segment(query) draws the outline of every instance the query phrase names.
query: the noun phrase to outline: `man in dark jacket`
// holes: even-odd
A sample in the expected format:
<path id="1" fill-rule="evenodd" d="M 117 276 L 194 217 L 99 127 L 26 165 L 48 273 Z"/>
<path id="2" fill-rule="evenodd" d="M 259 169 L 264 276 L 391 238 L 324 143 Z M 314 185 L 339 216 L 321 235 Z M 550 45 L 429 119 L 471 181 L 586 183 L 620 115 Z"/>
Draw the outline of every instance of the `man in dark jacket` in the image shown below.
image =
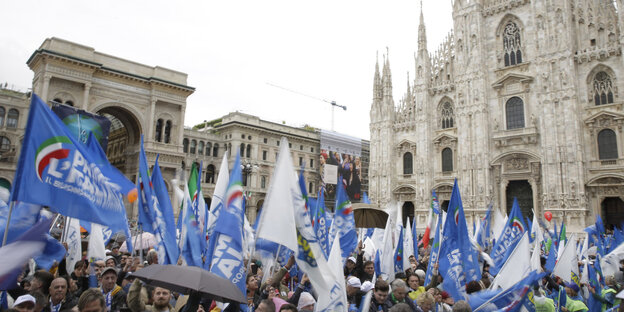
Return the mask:
<path id="1" fill-rule="evenodd" d="M 43 312 L 59 312 L 70 311 L 77 304 L 77 300 L 68 292 L 69 282 L 68 278 L 64 277 L 56 277 L 52 282 L 49 289 L 50 298 L 48 304 L 44 307 Z"/>
<path id="2" fill-rule="evenodd" d="M 388 297 L 385 304 L 388 310 L 393 306 L 399 303 L 404 303 L 408 304 L 413 311 L 419 311 L 413 301 L 407 296 L 408 292 L 408 289 L 406 284 L 403 280 L 399 279 L 395 279 L 391 284 L 392 288 L 392 293 Z"/>
<path id="3" fill-rule="evenodd" d="M 126 294 L 120 286 L 116 284 L 117 276 L 117 270 L 111 267 L 107 267 L 102 270 L 101 275 L 101 290 L 103 295 L 105 299 L 105 305 L 108 312 L 119 312 L 122 308 L 127 307 L 126 300 Z"/>
<path id="4" fill-rule="evenodd" d="M 376 312 L 380 310 L 385 311 L 383 312 L 388 312 L 388 308 L 385 305 L 386 299 L 387 301 L 389 291 L 389 287 L 388 283 L 382 280 L 378 280 L 375 284 L 373 295 L 371 299 L 370 304 L 369 312 Z"/>

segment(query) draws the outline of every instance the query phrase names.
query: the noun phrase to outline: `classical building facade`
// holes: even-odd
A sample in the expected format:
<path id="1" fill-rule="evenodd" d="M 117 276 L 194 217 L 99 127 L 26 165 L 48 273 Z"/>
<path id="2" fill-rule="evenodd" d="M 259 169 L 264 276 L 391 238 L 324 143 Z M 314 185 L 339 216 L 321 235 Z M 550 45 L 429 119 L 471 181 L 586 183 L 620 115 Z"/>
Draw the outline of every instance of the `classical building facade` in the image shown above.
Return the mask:
<path id="1" fill-rule="evenodd" d="M 89 47 L 57 38 L 49 38 L 38 48 L 26 62 L 34 73 L 32 91 L 49 103 L 62 103 L 93 113 L 105 116 L 111 120 L 111 129 L 108 139 L 107 154 L 108 160 L 134 182 L 137 176 L 141 134 L 149 165 L 154 165 L 157 154 L 164 179 L 171 195 L 173 178 L 188 177 L 192 162 L 202 163 L 202 189 L 206 202 L 210 203 L 224 153 L 228 151 L 228 167 L 232 169 L 237 151 L 241 153 L 248 218 L 253 223 L 266 195 L 276 160 L 281 137 L 288 139 L 295 168 L 305 165 L 304 172 L 309 193 L 315 194 L 320 186 L 319 160 L 320 152 L 320 130 L 309 127 L 294 127 L 262 120 L 255 116 L 236 112 L 190 128 L 184 128 L 186 101 L 195 89 L 187 85 L 187 75 L 170 69 L 148 66 L 99 52 Z M 31 92 L 19 92 L 0 86 L 0 187 L 9 188 L 13 180 L 26 123 Z M 362 189 L 367 191 L 368 154 L 368 141 L 362 141 L 362 168 L 363 172 Z M 137 205 L 127 205 L 128 215 L 136 219 Z M 174 206 L 174 215 L 178 215 L 178 208 Z"/>
<path id="2" fill-rule="evenodd" d="M 374 74 L 373 99 L 370 113 L 371 155 L 369 184 L 371 201 L 380 206 L 396 201 L 402 207 L 404 216 L 416 216 L 420 228 L 425 224 L 432 190 L 436 191 L 443 207 L 448 205 L 454 178 L 458 179 L 468 222 L 483 216 L 490 201 L 498 209 L 509 211 L 514 197 L 518 198 L 525 217 L 550 211 L 559 224 L 564 219 L 569 230 L 578 231 L 593 222 L 599 213 L 607 223 L 619 225 L 624 219 L 624 95 L 618 92 L 624 89 L 624 60 L 622 53 L 624 10 L 617 10 L 612 0 L 541 1 L 515 0 L 453 0 L 453 28 L 435 53 L 428 52 L 425 22 L 421 11 L 418 32 L 418 50 L 415 54 L 415 78 L 409 81 L 403 97 L 395 102 L 392 96 L 393 89 L 389 57 L 384 57 L 381 72 L 378 60 Z M 620 9 L 624 3 L 618 0 Z"/>

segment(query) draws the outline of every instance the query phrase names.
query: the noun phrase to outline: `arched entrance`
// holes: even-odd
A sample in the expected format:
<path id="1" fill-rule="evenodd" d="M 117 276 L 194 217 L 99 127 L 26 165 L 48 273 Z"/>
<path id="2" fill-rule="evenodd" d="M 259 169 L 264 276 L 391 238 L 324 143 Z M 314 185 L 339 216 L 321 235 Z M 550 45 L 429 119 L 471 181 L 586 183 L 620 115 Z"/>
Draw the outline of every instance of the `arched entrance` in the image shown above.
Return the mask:
<path id="1" fill-rule="evenodd" d="M 601 212 L 602 218 L 607 229 L 613 229 L 614 226 L 620 227 L 622 222 L 624 221 L 624 202 L 621 198 L 617 197 L 605 197 L 601 204 Z"/>
<path id="2" fill-rule="evenodd" d="M 444 212 L 448 212 L 448 206 L 450 202 L 449 200 L 445 200 L 440 203 L 440 210 L 441 208 Z"/>
<path id="3" fill-rule="evenodd" d="M 139 122 L 135 116 L 129 111 L 119 106 L 111 106 L 100 109 L 97 113 L 108 118 L 111 122 L 108 144 L 106 153 L 109 162 L 117 168 L 128 177 L 135 177 L 137 171 L 139 146 L 140 142 L 141 127 Z"/>
<path id="4" fill-rule="evenodd" d="M 533 218 L 533 191 L 531 185 L 528 180 L 513 180 L 508 183 L 506 190 L 506 204 L 507 214 L 509 215 L 511 211 L 513 204 L 514 198 L 517 198 L 519 206 L 524 217 L 531 219 Z"/>
<path id="5" fill-rule="evenodd" d="M 402 224 L 405 228 L 407 226 L 407 222 L 411 223 L 413 222 L 414 214 L 414 206 L 413 202 L 409 201 L 408 201 L 403 204 L 402 209 Z"/>

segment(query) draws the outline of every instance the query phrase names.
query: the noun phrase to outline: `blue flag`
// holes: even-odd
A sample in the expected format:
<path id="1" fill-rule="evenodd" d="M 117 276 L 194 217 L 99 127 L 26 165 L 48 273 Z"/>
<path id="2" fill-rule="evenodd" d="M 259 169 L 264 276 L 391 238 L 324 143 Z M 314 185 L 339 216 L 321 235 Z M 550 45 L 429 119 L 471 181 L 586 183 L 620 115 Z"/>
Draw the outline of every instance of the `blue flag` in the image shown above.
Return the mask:
<path id="1" fill-rule="evenodd" d="M 502 233 L 495 243 L 491 253 L 491 258 L 495 265 L 490 268 L 490 274 L 497 275 L 499 271 L 507 260 L 507 259 L 512 252 L 526 230 L 526 226 L 516 198 L 514 198 L 513 206 L 506 225 Z"/>
<path id="2" fill-rule="evenodd" d="M 479 246 L 484 250 L 489 247 L 490 236 L 491 214 L 493 208 L 493 204 L 491 202 L 488 206 L 488 209 L 485 216 L 481 221 L 479 230 L 476 236 L 476 241 Z"/>
<path id="3" fill-rule="evenodd" d="M 16 202 L 12 211 L 8 235 L 7 239 L 7 243 L 12 242 L 33 226 L 38 221 L 40 214 L 41 206 L 20 202 Z M 0 234 L 3 238 L 7 222 L 7 218 L 9 213 L 9 207 L 7 204 L 0 200 Z"/>
<path id="4" fill-rule="evenodd" d="M 501 292 L 490 292 L 493 296 L 482 304 L 480 300 L 472 300 L 481 295 L 479 291 L 475 295 L 471 295 L 468 301 L 475 312 L 484 311 L 520 311 L 520 309 L 523 305 L 524 301 L 528 300 L 528 295 L 534 286 L 545 274 L 533 271 L 525 278 L 508 289 Z M 478 302 L 478 306 L 472 305 L 476 302 Z"/>
<path id="5" fill-rule="evenodd" d="M 44 249 L 42 253 L 33 258 L 37 264 L 37 266 L 45 270 L 49 270 L 53 266 L 55 262 L 60 263 L 66 255 L 66 250 L 64 246 L 57 240 L 47 233 L 45 236 L 46 244 Z"/>
<path id="6" fill-rule="evenodd" d="M 555 247 L 553 246 L 551 246 L 545 265 L 545 270 L 548 272 L 552 272 L 555 266 L 557 258 L 557 251 Z"/>
<path id="7" fill-rule="evenodd" d="M 596 294 L 601 294 L 602 290 L 601 284 L 598 281 L 596 271 L 590 262 L 587 266 L 587 271 L 589 283 L 591 287 L 594 287 Z M 598 300 L 592 295 L 590 294 L 587 301 L 587 305 L 590 311 L 600 311 L 601 309 L 602 303 Z M 595 261 L 598 262 L 600 261 Z"/>
<path id="8" fill-rule="evenodd" d="M 339 235 L 340 245 L 342 252 L 342 257 L 344 261 L 357 247 L 358 239 L 356 231 L 352 205 L 346 192 L 343 182 L 342 175 L 338 180 L 336 195 L 334 219 L 330 231 L 330 240 L 331 242 L 336 235 Z"/>
<path id="9" fill-rule="evenodd" d="M 440 241 L 441 237 L 440 233 L 442 217 L 438 215 L 438 219 L 434 239 L 431 245 L 431 250 L 430 254 L 429 261 L 427 268 L 433 268 L 433 265 L 438 262 L 440 247 L 441 246 Z M 431 281 L 433 269 L 427 269 L 424 285 L 428 285 Z"/>
<path id="10" fill-rule="evenodd" d="M 403 264 L 403 259 L 404 255 L 403 246 L 403 241 L 404 229 L 405 228 L 401 227 L 397 246 L 395 250 L 394 257 L 394 269 L 395 273 L 404 271 Z"/>
<path id="11" fill-rule="evenodd" d="M 380 268 L 381 256 L 379 248 L 376 252 L 376 255 L 374 261 L 374 267 L 375 273 L 377 277 L 381 276 L 381 266 Z"/>
<path id="12" fill-rule="evenodd" d="M 156 234 L 157 232 L 157 226 L 155 223 L 155 205 L 152 187 L 152 184 L 150 176 L 146 157 L 143 145 L 143 135 L 141 135 L 139 161 L 139 174 L 137 182 L 137 187 L 139 192 L 138 203 L 138 222 L 142 230 L 149 233 Z"/>
<path id="13" fill-rule="evenodd" d="M 0 248 L 0 262 L 2 265 L 0 268 L 0 290 L 12 289 L 16 287 L 18 276 L 22 273 L 24 263 L 28 262 L 28 259 L 42 253 L 47 244 L 46 236 L 52 222 L 50 218 L 37 223 L 12 242 Z"/>
<path id="14" fill-rule="evenodd" d="M 480 280 L 481 273 L 478 261 L 478 254 L 472 247 L 468 234 L 466 222 L 460 195 L 456 178 L 454 185 L 449 204 L 448 212 L 444 227 L 442 245 L 440 249 L 439 271 L 443 273 L 443 288 L 456 300 L 464 300 L 465 286 L 468 281 Z"/>
<path id="15" fill-rule="evenodd" d="M 242 196 L 243 192 L 242 183 L 242 177 L 240 161 L 240 155 L 238 153 L 231 173 L 226 194 L 226 201 L 224 206 L 219 215 L 215 229 L 214 240 L 212 237 L 210 242 L 214 241 L 214 247 L 211 262 L 210 271 L 218 275 L 231 281 L 241 290 L 242 294 L 246 294 L 246 270 L 243 261 L 243 251 L 242 247 L 243 239 L 244 211 L 242 208 Z"/>
<path id="16" fill-rule="evenodd" d="M 159 207 L 159 213 L 157 213 L 156 223 L 159 225 L 159 232 L 166 252 L 166 256 L 162 264 L 176 264 L 179 256 L 179 249 L 176 242 L 176 231 L 173 210 L 166 186 L 159 166 L 158 157 L 157 156 L 152 175 L 152 182 L 154 193 L 158 199 Z"/>
<path id="17" fill-rule="evenodd" d="M 417 261 L 418 259 L 419 254 L 418 251 L 418 244 L 419 246 L 418 234 L 416 228 L 417 224 L 417 220 L 416 216 L 415 216 L 412 221 L 412 232 L 414 248 L 415 252 L 415 257 Z"/>
<path id="18" fill-rule="evenodd" d="M 326 213 L 324 194 L 323 190 L 321 190 L 317 199 L 317 205 L 315 209 L 316 213 L 315 221 L 313 227 L 322 250 L 326 259 L 329 255 L 331 242 L 329 240 L 327 212 Z"/>
<path id="19" fill-rule="evenodd" d="M 12 200 L 49 206 L 51 210 L 63 215 L 93 222 L 107 226 L 122 228 L 127 221 L 123 199 L 124 195 L 122 186 L 128 180 L 119 172 L 113 173 L 107 168 L 97 165 L 97 159 L 89 152 L 84 144 L 76 140 L 70 131 L 38 96 L 33 94 L 26 128 L 12 190 Z"/>

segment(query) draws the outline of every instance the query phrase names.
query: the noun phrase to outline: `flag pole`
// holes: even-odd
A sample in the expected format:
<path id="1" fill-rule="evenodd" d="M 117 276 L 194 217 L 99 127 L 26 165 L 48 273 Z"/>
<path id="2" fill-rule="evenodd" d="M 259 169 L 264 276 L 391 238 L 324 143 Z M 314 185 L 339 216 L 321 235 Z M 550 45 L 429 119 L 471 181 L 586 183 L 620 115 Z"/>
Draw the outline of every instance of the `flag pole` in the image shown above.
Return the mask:
<path id="1" fill-rule="evenodd" d="M 15 201 L 11 201 L 9 209 L 9 213 L 8 213 L 6 225 L 5 229 L 2 243 L 2 247 L 5 246 L 6 242 L 8 237 L 9 227 L 10 222 L 12 213 L 14 206 Z"/>

